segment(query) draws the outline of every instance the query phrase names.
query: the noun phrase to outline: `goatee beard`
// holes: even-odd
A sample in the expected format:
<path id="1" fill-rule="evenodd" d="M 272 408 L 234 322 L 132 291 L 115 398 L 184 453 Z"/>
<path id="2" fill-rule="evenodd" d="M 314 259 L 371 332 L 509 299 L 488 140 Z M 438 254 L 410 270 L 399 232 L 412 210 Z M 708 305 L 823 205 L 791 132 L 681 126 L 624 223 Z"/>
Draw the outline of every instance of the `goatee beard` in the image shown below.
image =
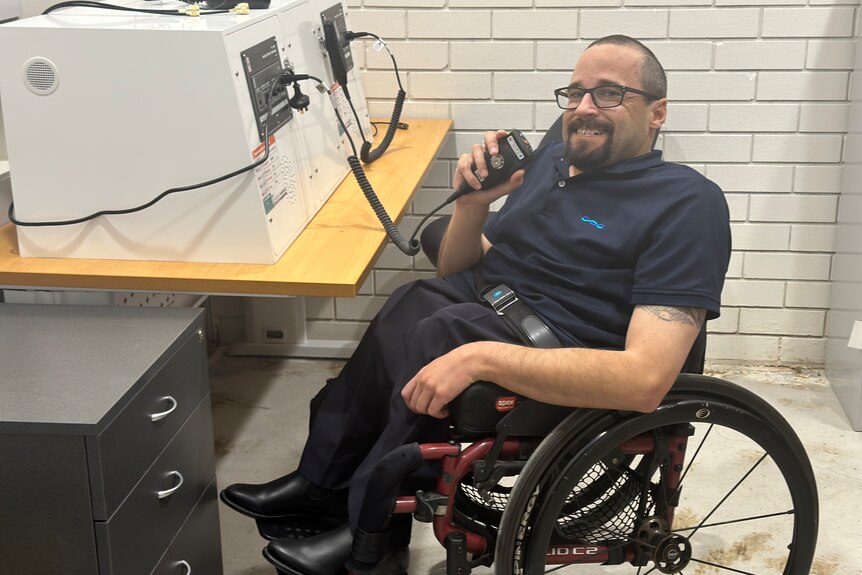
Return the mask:
<path id="1" fill-rule="evenodd" d="M 611 127 L 607 126 L 588 126 L 579 124 L 570 126 L 569 131 L 569 137 L 565 144 L 565 149 L 566 155 L 571 165 L 581 171 L 589 171 L 604 166 L 610 160 L 613 137 L 613 131 Z M 603 144 L 596 148 L 591 148 L 588 142 L 581 141 L 577 144 L 573 144 L 571 135 L 581 128 L 592 129 L 599 128 L 604 132 L 605 140 Z"/>

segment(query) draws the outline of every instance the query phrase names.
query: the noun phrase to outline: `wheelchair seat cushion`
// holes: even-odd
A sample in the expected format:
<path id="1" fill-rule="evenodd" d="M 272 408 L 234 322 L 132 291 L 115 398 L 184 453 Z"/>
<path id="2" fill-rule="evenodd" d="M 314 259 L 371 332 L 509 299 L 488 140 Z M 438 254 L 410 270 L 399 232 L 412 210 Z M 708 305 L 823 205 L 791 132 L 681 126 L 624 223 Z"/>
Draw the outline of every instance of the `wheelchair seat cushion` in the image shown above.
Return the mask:
<path id="1" fill-rule="evenodd" d="M 449 405 L 449 409 L 455 434 L 459 436 L 484 436 L 493 434 L 497 423 L 512 410 L 527 399 L 490 382 L 480 381 L 471 385 L 463 392 Z"/>

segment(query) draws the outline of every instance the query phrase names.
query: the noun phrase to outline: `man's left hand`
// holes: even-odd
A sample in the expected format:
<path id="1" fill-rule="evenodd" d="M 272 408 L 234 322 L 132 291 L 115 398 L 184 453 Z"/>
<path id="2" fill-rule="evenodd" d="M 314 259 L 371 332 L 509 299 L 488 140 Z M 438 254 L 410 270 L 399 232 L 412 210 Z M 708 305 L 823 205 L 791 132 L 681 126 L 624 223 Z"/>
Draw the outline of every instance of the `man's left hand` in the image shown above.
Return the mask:
<path id="1" fill-rule="evenodd" d="M 448 416 L 448 403 L 454 399 L 471 384 L 477 379 L 470 373 L 468 356 L 470 344 L 465 344 L 434 360 L 425 366 L 406 384 L 401 393 L 402 397 L 409 408 L 415 413 L 424 414 L 440 419 Z"/>

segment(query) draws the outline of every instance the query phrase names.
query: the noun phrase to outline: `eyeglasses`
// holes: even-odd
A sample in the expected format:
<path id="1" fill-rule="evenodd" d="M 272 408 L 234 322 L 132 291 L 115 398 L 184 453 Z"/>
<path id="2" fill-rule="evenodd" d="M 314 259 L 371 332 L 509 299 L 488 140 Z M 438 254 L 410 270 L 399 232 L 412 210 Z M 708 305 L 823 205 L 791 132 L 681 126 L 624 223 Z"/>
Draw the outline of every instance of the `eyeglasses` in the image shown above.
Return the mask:
<path id="1" fill-rule="evenodd" d="M 612 108 L 621 105 L 627 91 L 652 100 L 658 100 L 658 97 L 643 91 L 629 87 L 620 85 L 609 84 L 590 88 L 568 86 L 554 90 L 558 106 L 563 109 L 574 110 L 580 105 L 585 95 L 589 93 L 596 108 Z"/>

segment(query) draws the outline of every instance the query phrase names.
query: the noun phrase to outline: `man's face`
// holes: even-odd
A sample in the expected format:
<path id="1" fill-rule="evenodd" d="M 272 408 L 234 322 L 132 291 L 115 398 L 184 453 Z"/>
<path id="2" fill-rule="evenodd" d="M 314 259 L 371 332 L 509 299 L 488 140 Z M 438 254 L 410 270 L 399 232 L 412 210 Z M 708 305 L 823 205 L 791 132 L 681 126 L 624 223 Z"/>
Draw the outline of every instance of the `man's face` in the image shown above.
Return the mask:
<path id="1" fill-rule="evenodd" d="M 666 99 L 652 100 L 633 93 L 626 93 L 621 105 L 613 108 L 596 108 L 591 94 L 585 95 L 577 109 L 564 111 L 563 132 L 567 156 L 576 173 L 582 172 L 610 165 L 649 152 L 652 146 L 653 133 L 663 125 L 666 115 Z M 570 85 L 585 88 L 614 84 L 643 90 L 639 71 L 643 55 L 629 47 L 606 44 L 592 47 L 584 52 L 575 68 Z"/>

